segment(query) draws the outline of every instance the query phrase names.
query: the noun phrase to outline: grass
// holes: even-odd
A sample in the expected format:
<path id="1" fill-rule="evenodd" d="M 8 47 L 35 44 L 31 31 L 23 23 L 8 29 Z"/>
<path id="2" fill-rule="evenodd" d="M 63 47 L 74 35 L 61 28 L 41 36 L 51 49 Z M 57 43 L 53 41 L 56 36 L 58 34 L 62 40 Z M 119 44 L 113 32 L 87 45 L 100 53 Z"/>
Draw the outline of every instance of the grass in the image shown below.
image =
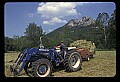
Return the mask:
<path id="1" fill-rule="evenodd" d="M 97 51 L 95 57 L 91 59 L 89 60 L 91 61 L 83 61 L 82 65 L 82 69 L 76 72 L 72 72 L 68 73 L 63 70 L 65 69 L 58 70 L 54 72 L 53 73 L 54 76 L 52 77 L 114 77 L 116 74 L 116 51 Z M 13 52 L 15 53 L 5 53 L 5 57 L 4 55 L 5 61 L 4 59 L 5 63 L 5 76 L 8 77 L 13 77 L 11 73 L 10 74 L 9 65 L 14 63 L 8 61 L 14 60 L 16 59 L 18 54 L 20 53 L 16 52 Z M 24 71 L 24 69 L 19 77 L 28 77 L 25 73 Z"/>

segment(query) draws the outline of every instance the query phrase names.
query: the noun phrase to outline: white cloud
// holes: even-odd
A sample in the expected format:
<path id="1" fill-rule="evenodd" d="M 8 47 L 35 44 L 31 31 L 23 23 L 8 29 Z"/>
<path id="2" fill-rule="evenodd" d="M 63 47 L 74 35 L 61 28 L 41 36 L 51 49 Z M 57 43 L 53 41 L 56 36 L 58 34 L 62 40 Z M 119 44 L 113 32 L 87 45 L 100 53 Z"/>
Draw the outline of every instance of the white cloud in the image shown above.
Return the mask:
<path id="1" fill-rule="evenodd" d="M 67 21 L 65 20 L 60 19 L 56 17 L 52 17 L 51 19 L 47 21 L 43 21 L 43 24 L 47 24 L 52 25 L 59 23 L 67 23 Z"/>
<path id="2" fill-rule="evenodd" d="M 53 29 L 49 29 L 48 32 L 51 32 L 52 30 Z"/>
<path id="3" fill-rule="evenodd" d="M 76 8 L 75 10 L 76 4 L 75 3 L 65 2 L 49 2 L 45 4 L 41 3 L 40 2 L 38 9 L 37 7 L 38 13 L 40 13 L 42 17 L 50 18 L 51 17 L 56 17 L 61 18 L 65 16 L 76 15 L 77 15 L 77 13 Z"/>
<path id="4" fill-rule="evenodd" d="M 38 5 L 41 6 L 45 4 L 42 2 Z"/>
<path id="5" fill-rule="evenodd" d="M 67 16 L 74 16 L 78 14 L 75 8 L 77 5 L 76 3 L 66 2 L 49 2 L 45 3 L 40 3 L 38 8 L 37 9 L 38 13 L 41 14 L 41 17 L 51 19 L 47 21 L 43 21 L 43 24 L 48 24 L 53 25 L 55 23 L 65 23 L 68 21 L 64 20 L 61 19 Z"/>
<path id="6" fill-rule="evenodd" d="M 76 2 L 77 5 L 81 5 L 82 6 L 86 4 L 93 4 L 102 3 L 104 2 Z"/>
<path id="7" fill-rule="evenodd" d="M 28 17 L 31 18 L 35 15 L 32 13 L 28 13 Z"/>
<path id="8" fill-rule="evenodd" d="M 82 14 L 80 13 L 78 13 L 76 9 L 75 9 L 77 5 L 81 6 L 85 4 L 96 3 L 96 2 L 48 2 L 44 3 L 42 3 L 44 2 L 40 3 L 37 9 L 37 11 L 41 16 L 43 18 L 51 19 L 47 21 L 43 21 L 43 24 L 48 24 L 53 25 L 57 23 L 66 23 L 66 20 L 61 20 L 64 18 L 68 16 L 77 16 Z M 97 2 L 98 3 L 99 3 L 101 2 Z"/>

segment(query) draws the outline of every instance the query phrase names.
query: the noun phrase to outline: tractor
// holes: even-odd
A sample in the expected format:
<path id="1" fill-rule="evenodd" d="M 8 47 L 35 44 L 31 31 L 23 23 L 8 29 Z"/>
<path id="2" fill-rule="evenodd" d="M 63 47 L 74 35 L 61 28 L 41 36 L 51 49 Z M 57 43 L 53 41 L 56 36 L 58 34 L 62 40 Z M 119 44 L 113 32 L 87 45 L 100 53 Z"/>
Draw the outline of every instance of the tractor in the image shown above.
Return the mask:
<path id="1" fill-rule="evenodd" d="M 40 38 L 40 48 L 28 48 L 24 50 L 19 54 L 17 59 L 15 60 L 13 65 L 10 65 L 10 70 L 13 74 L 15 78 L 16 77 L 19 76 L 22 70 L 23 70 L 23 68 L 27 75 L 28 74 L 30 73 L 32 76 L 33 77 L 50 77 L 52 75 L 53 71 L 54 68 L 60 66 L 58 65 L 62 64 L 64 69 L 65 69 L 66 72 L 74 72 L 80 70 L 82 65 L 82 57 L 80 53 L 72 47 L 66 47 L 63 55 L 61 55 L 59 50 L 56 48 L 44 48 L 43 44 L 42 43 L 41 37 L 42 38 L 41 36 Z"/>

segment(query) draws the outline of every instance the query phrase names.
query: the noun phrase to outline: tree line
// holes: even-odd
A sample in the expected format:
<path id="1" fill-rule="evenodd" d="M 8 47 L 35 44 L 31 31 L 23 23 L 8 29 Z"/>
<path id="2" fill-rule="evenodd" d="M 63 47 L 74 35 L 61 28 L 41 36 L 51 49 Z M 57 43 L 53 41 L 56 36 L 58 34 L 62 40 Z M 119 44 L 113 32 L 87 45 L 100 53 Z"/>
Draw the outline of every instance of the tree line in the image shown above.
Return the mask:
<path id="1" fill-rule="evenodd" d="M 64 41 L 67 46 L 69 46 L 69 44 L 78 39 L 85 39 L 91 41 L 95 43 L 97 48 L 100 49 L 116 49 L 116 10 L 113 12 L 110 17 L 107 13 L 103 12 L 104 13 L 99 13 L 94 25 L 87 26 L 81 29 L 75 28 L 68 28 L 64 27 L 64 26 L 57 29 L 52 32 L 47 34 L 44 32 L 43 31 L 42 27 L 37 25 L 38 24 L 33 23 L 29 23 L 26 28 L 24 34 L 26 35 L 22 36 L 16 36 L 16 34 L 13 38 L 5 37 L 4 35 L 4 39 L 5 43 L 4 48 L 5 52 L 10 51 L 21 51 L 27 48 L 33 48 L 31 47 L 39 48 L 40 40 L 39 40 L 41 35 L 42 37 L 43 45 L 47 48 L 53 47 L 58 44 L 59 44 L 61 40 Z M 98 29 L 92 28 L 90 27 L 99 27 Z"/>

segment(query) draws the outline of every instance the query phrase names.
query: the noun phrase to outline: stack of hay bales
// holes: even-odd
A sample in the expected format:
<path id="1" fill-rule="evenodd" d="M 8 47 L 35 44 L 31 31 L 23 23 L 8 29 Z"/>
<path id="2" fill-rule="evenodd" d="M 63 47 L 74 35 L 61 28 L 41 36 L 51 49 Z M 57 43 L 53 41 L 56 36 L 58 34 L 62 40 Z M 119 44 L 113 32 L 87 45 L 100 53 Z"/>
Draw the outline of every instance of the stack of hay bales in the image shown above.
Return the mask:
<path id="1" fill-rule="evenodd" d="M 95 44 L 90 41 L 84 40 L 78 40 L 74 41 L 74 42 L 70 44 L 70 48 L 71 47 L 84 48 L 86 48 L 90 50 L 91 54 L 94 54 L 95 50 Z"/>

